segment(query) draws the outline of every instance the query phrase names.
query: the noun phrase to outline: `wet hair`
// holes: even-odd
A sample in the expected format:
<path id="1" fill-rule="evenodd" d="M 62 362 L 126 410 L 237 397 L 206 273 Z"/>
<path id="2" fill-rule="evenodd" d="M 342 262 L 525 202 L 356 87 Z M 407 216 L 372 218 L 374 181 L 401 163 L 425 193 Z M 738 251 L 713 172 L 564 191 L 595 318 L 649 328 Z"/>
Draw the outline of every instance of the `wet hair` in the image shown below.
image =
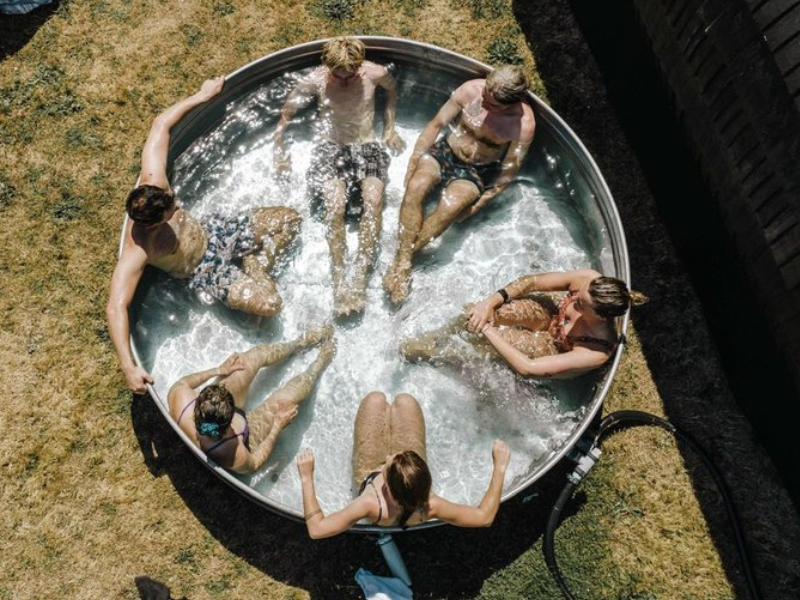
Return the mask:
<path id="1" fill-rule="evenodd" d="M 588 291 L 592 299 L 594 312 L 599 316 L 605 318 L 618 317 L 624 315 L 631 305 L 637 306 L 643 304 L 649 300 L 645 295 L 635 291 L 629 291 L 625 282 L 612 277 L 600 276 L 591 281 Z"/>
<path id="2" fill-rule="evenodd" d="M 200 393 L 194 407 L 194 414 L 195 426 L 200 434 L 216 439 L 220 438 L 231 422 L 234 414 L 235 405 L 233 396 L 227 388 L 221 385 L 212 384 L 203 389 Z"/>
<path id="3" fill-rule="evenodd" d="M 147 185 L 141 185 L 132 190 L 127 199 L 126 210 L 130 218 L 139 225 L 147 226 L 154 225 L 162 221 L 164 215 L 175 207 L 175 198 L 174 194 L 157 186 Z"/>
<path id="4" fill-rule="evenodd" d="M 365 44 L 356 38 L 341 36 L 333 39 L 325 43 L 322 49 L 321 62 L 332 70 L 335 69 L 340 69 L 351 72 L 355 72 L 361 65 L 365 58 Z"/>
<path id="5" fill-rule="evenodd" d="M 503 104 L 510 104 L 522 101 L 526 98 L 529 85 L 529 79 L 521 67 L 514 65 L 501 65 L 491 72 L 486 78 L 486 87 L 496 101 Z"/>
<path id="6" fill-rule="evenodd" d="M 405 513 L 410 513 L 425 505 L 430 497 L 432 482 L 430 471 L 426 462 L 415 451 L 405 451 L 394 456 L 386 469 L 386 482 L 393 498 L 403 508 Z"/>

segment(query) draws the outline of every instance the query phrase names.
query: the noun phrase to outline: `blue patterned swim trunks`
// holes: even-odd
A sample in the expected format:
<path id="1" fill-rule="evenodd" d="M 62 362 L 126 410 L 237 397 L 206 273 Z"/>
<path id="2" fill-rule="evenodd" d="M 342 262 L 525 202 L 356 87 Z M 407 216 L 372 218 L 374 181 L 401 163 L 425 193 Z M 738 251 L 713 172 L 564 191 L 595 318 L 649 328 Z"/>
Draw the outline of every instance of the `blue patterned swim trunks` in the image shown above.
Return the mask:
<path id="1" fill-rule="evenodd" d="M 213 215 L 203 222 L 207 235 L 207 248 L 189 283 L 189 289 L 193 290 L 203 302 L 210 304 L 217 300 L 226 303 L 231 286 L 242 275 L 242 270 L 237 264 L 241 258 L 257 250 L 258 246 L 255 241 L 255 236 L 249 223 L 249 216 L 224 217 L 220 215 Z"/>

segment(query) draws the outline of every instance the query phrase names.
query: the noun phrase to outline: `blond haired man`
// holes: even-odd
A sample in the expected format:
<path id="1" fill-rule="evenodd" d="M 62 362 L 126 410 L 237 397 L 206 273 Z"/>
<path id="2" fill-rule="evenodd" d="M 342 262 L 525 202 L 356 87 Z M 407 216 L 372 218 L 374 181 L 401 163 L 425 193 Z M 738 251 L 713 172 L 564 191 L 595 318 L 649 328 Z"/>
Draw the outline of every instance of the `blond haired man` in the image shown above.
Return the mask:
<path id="1" fill-rule="evenodd" d="M 321 141 L 314 147 L 309 173 L 309 183 L 314 196 L 323 196 L 334 291 L 334 310 L 337 316 L 361 312 L 365 306 L 368 275 L 375 258 L 381 227 L 383 195 L 390 159 L 385 146 L 397 155 L 406 145 L 394 129 L 397 95 L 391 66 L 381 66 L 365 60 L 365 45 L 357 38 L 341 37 L 329 41 L 324 45 L 320 65 L 309 75 L 299 81 L 284 103 L 275 136 L 274 152 L 276 173 L 285 173 L 291 166 L 284 139 L 286 128 L 295 113 L 316 98 L 318 102 Z M 360 213 L 359 244 L 354 266 L 352 285 L 346 286 L 346 257 L 345 216 L 350 203 L 350 212 Z M 382 143 L 376 141 L 374 132 L 375 94 L 378 86 L 386 91 Z M 361 211 L 353 202 L 359 191 L 362 204 Z"/>
<path id="2" fill-rule="evenodd" d="M 384 286 L 394 304 L 403 302 L 409 293 L 413 255 L 442 233 L 456 220 L 463 220 L 473 215 L 507 187 L 514 179 L 533 139 L 535 124 L 532 108 L 525 102 L 529 82 L 522 68 L 503 64 L 485 78 L 470 80 L 459 87 L 423 130 L 418 139 L 408 165 L 405 182 L 405 192 L 399 215 L 398 248 L 393 262 L 384 277 Z M 437 208 L 425 218 L 424 202 L 427 195 L 440 183 L 444 187 Z M 439 138 L 440 132 L 449 126 L 449 132 Z"/>

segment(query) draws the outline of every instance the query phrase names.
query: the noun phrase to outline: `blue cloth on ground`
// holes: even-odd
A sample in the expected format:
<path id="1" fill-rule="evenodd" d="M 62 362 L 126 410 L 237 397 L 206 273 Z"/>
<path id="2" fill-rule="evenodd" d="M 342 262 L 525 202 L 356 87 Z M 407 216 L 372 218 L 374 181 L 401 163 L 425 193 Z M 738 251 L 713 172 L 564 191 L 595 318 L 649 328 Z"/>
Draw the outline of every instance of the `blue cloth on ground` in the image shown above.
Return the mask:
<path id="1" fill-rule="evenodd" d="M 24 14 L 29 12 L 42 5 L 50 4 L 53 0 L 0 0 L 0 13 L 5 14 Z"/>
<path id="2" fill-rule="evenodd" d="M 401 580 L 395 577 L 383 577 L 374 575 L 370 572 L 360 567 L 355 576 L 355 580 L 361 587 L 364 593 L 366 600 L 413 600 L 412 589 Z"/>

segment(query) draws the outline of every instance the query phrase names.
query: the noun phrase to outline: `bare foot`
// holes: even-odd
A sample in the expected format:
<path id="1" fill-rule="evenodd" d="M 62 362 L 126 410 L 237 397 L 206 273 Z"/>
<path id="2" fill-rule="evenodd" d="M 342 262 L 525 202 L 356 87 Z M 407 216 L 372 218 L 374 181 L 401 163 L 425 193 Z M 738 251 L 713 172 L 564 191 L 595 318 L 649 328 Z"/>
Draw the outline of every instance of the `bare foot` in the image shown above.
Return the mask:
<path id="1" fill-rule="evenodd" d="M 323 368 L 327 367 L 327 366 L 335 356 L 336 350 L 336 343 L 335 338 L 331 338 L 321 347 L 315 362 L 319 364 Z"/>
<path id="2" fill-rule="evenodd" d="M 356 283 L 350 297 L 350 306 L 353 313 L 360 313 L 365 310 L 366 302 L 366 281 L 362 284 Z"/>
<path id="3" fill-rule="evenodd" d="M 407 298 L 410 292 L 410 281 L 411 265 L 410 260 L 408 263 L 395 261 L 385 275 L 383 281 L 385 290 L 389 293 L 390 299 L 394 304 L 400 304 Z"/>
<path id="4" fill-rule="evenodd" d="M 333 324 L 328 323 L 319 327 L 309 327 L 302 336 L 304 345 L 308 347 L 316 345 L 332 337 L 334 332 Z"/>

